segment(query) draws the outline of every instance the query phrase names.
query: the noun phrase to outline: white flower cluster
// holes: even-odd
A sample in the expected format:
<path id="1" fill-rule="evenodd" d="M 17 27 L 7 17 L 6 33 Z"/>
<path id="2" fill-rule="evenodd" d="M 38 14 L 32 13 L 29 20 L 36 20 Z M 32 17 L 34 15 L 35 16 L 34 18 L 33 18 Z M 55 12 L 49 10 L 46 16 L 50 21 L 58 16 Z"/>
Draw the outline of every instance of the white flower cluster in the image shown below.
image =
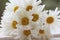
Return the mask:
<path id="1" fill-rule="evenodd" d="M 51 29 L 56 30 L 58 26 L 59 28 L 60 26 L 60 12 L 56 6 L 56 9 L 54 10 L 44 10 L 45 6 L 46 5 L 41 5 L 42 1 L 40 0 L 36 1 L 38 0 L 8 0 L 10 1 L 6 3 L 6 6 L 4 12 L 3 11 L 3 16 L 0 18 L 2 18 L 1 23 L 2 28 L 3 26 L 2 33 L 4 33 L 4 35 L 9 36 L 11 36 L 17 39 L 22 40 L 33 40 L 33 38 L 37 38 L 41 40 L 50 40 L 51 36 L 50 28 Z"/>

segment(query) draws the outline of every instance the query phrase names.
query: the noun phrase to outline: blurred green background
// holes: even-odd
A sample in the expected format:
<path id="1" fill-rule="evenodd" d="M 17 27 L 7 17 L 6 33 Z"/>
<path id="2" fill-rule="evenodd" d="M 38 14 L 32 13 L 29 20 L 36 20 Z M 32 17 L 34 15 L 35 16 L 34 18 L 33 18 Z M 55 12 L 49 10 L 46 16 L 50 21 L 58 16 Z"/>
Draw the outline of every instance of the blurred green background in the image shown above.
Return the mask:
<path id="1" fill-rule="evenodd" d="M 0 20 L 2 15 L 2 14 L 5 8 L 5 5 L 8 0 L 0 0 Z"/>
<path id="2" fill-rule="evenodd" d="M 42 0 L 43 2 L 41 3 L 46 5 L 45 9 L 49 9 L 47 10 L 52 9 L 56 9 L 54 8 L 59 7 L 60 10 L 60 0 Z M 1 17 L 3 12 L 5 8 L 5 5 L 8 0 L 0 0 L 0 19 Z"/>
<path id="3" fill-rule="evenodd" d="M 57 7 L 59 7 L 60 10 L 60 0 L 42 0 L 43 2 L 42 3 L 46 5 L 45 9 L 52 9 L 53 10 Z"/>

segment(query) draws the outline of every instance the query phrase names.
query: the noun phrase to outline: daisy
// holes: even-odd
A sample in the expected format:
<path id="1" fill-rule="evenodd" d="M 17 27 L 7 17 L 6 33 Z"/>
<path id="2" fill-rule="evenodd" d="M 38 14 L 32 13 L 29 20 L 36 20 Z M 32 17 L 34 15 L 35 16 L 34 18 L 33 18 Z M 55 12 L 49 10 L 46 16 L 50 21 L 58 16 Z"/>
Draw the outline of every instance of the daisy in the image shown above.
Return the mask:
<path id="1" fill-rule="evenodd" d="M 0 18 L 2 18 L 1 23 L 1 27 L 5 30 L 2 30 L 6 33 L 3 34 L 8 35 L 14 30 L 18 28 L 16 26 L 18 23 L 17 19 L 18 20 L 17 16 L 14 15 L 13 12 L 10 12 L 5 11 L 4 13 L 6 13 Z M 10 13 L 10 15 L 8 14 Z"/>
<path id="2" fill-rule="evenodd" d="M 32 35 L 33 37 L 38 39 L 41 40 L 50 40 L 51 35 L 50 30 L 51 29 L 47 26 L 43 25 L 43 27 L 40 23 L 40 26 L 34 25 L 37 27 L 33 30 L 31 30 Z"/>
<path id="3" fill-rule="evenodd" d="M 31 28 L 31 24 L 32 22 L 31 21 L 33 17 L 31 15 L 31 13 L 30 15 L 27 11 L 23 10 L 20 10 L 20 9 L 14 14 L 18 17 L 18 21 L 17 28 L 19 26 L 25 28 L 26 27 L 27 28 Z"/>
<path id="4" fill-rule="evenodd" d="M 15 13 L 19 8 L 22 9 L 26 10 L 27 11 L 32 10 L 32 8 L 38 6 L 41 2 L 41 0 L 37 1 L 38 0 L 8 0 L 10 1 L 6 3 L 6 10 L 11 11 L 13 11 Z"/>
<path id="5" fill-rule="evenodd" d="M 16 39 L 23 40 L 32 40 L 31 35 L 31 29 L 29 28 L 24 28 L 19 26 L 20 28 L 17 27 L 18 34 L 19 35 L 15 37 Z"/>
<path id="6" fill-rule="evenodd" d="M 54 29 L 55 28 L 55 29 L 60 27 L 60 11 L 58 10 L 58 8 L 56 8 L 55 10 L 49 10 L 49 12 L 48 13 L 44 14 L 45 16 L 44 15 L 42 19 L 43 19 L 42 21 L 45 23 L 46 27 L 48 24 L 51 29 Z M 44 21 L 43 20 L 44 20 Z"/>
<path id="7" fill-rule="evenodd" d="M 22 9 L 23 8 L 23 4 L 25 4 L 23 3 L 24 1 L 23 0 L 8 0 L 8 2 L 6 4 L 5 10 L 9 11 L 9 12 L 14 12 L 15 13 L 19 8 Z M 20 6 L 22 6 L 20 7 Z M 22 7 L 22 8 L 21 7 Z"/>
<path id="8" fill-rule="evenodd" d="M 41 2 L 41 0 L 37 1 L 38 0 L 24 0 L 25 6 L 24 6 L 26 10 L 27 11 L 31 10 L 35 7 L 39 5 Z"/>
<path id="9" fill-rule="evenodd" d="M 34 8 L 30 11 L 28 12 L 32 15 L 30 16 L 33 16 L 32 22 L 37 23 L 35 24 L 39 24 L 40 20 L 42 15 L 41 15 L 43 12 L 43 8 L 44 10 L 45 5 L 41 5 L 39 6 L 38 6 Z"/>

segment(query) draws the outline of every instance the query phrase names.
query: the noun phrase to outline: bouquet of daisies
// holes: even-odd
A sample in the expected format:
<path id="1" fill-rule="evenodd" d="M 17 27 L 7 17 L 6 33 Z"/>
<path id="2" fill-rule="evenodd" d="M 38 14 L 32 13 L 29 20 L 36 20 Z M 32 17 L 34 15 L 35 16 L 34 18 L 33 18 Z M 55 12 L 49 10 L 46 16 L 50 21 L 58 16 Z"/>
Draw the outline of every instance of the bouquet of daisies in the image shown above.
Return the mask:
<path id="1" fill-rule="evenodd" d="M 3 16 L 1 18 L 2 20 L 1 21 L 2 33 L 6 36 L 11 36 L 16 39 L 23 40 L 32 40 L 36 38 L 40 40 L 50 40 L 51 36 L 52 36 L 50 30 L 51 29 L 56 30 L 58 26 L 59 28 L 60 26 L 59 22 L 60 24 L 60 15 L 59 14 L 60 12 L 56 6 L 56 9 L 54 10 L 47 10 L 43 9 L 45 8 L 45 5 L 41 5 L 42 1 L 40 0 L 36 1 L 38 0 L 8 0 L 10 1 L 6 3 L 6 5 L 5 9 L 3 13 Z"/>

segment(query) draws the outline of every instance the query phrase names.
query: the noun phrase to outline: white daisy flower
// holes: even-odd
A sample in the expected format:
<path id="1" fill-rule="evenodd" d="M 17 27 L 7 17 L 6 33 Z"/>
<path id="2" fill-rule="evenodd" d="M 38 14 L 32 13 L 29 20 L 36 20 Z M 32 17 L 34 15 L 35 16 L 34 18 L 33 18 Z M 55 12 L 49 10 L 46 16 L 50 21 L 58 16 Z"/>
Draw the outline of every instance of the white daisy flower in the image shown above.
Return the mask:
<path id="1" fill-rule="evenodd" d="M 18 32 L 18 36 L 14 37 L 17 39 L 22 40 L 32 40 L 31 35 L 31 29 L 29 28 L 24 28 L 19 26 L 20 28 L 17 27 Z"/>
<path id="2" fill-rule="evenodd" d="M 33 10 L 31 9 L 37 6 L 41 3 L 41 0 L 37 1 L 38 0 L 24 0 L 25 2 L 25 6 L 24 6 L 26 10 L 26 11 Z"/>
<path id="3" fill-rule="evenodd" d="M 19 26 L 25 28 L 26 27 L 27 28 L 31 28 L 31 24 L 32 22 L 31 21 L 33 17 L 31 15 L 31 13 L 30 15 L 27 11 L 23 10 L 20 10 L 20 9 L 14 14 L 18 17 L 18 21 L 17 28 Z"/>
<path id="4" fill-rule="evenodd" d="M 18 19 L 17 16 L 15 16 L 13 12 L 7 12 L 8 11 L 4 12 L 6 14 L 2 16 L 2 20 L 1 20 L 1 26 L 4 29 L 3 31 L 6 32 L 4 33 L 5 35 L 9 35 L 12 31 L 18 28 L 16 26 L 18 24 L 18 21 L 17 21 Z M 11 14 L 9 15 L 9 13 Z M 6 33 L 6 34 L 5 33 Z"/>
<path id="5" fill-rule="evenodd" d="M 14 12 L 14 13 L 20 8 L 21 9 L 23 9 L 23 7 L 24 1 L 22 0 L 7 0 L 10 1 L 6 3 L 6 5 L 5 9 L 10 12 Z M 21 8 L 21 7 L 22 7 L 22 8 Z"/>
<path id="6" fill-rule="evenodd" d="M 49 27 L 53 29 L 59 28 L 60 26 L 60 12 L 57 7 L 54 12 L 54 10 L 49 10 L 49 12 L 44 14 L 42 18 L 42 20 L 45 24 L 46 26 L 49 25 L 48 27 Z"/>
<path id="7" fill-rule="evenodd" d="M 38 0 L 8 0 L 10 1 L 6 3 L 7 7 L 6 5 L 6 10 L 13 11 L 14 13 L 20 8 L 21 9 L 25 9 L 27 11 L 31 10 L 32 8 L 38 6 L 41 2 L 41 0 L 37 1 Z M 9 4 L 9 2 L 10 2 L 10 3 Z"/>
<path id="8" fill-rule="evenodd" d="M 39 6 L 38 6 L 34 8 L 30 11 L 29 11 L 31 15 L 32 16 L 33 16 L 32 22 L 38 24 L 39 24 L 43 11 L 43 10 L 45 6 L 46 5 L 41 5 Z"/>
<path id="9" fill-rule="evenodd" d="M 51 36 L 50 29 L 48 26 L 41 26 L 41 23 L 40 26 L 34 25 L 37 27 L 33 30 L 31 30 L 32 35 L 33 37 L 38 39 L 41 40 L 49 40 Z"/>

